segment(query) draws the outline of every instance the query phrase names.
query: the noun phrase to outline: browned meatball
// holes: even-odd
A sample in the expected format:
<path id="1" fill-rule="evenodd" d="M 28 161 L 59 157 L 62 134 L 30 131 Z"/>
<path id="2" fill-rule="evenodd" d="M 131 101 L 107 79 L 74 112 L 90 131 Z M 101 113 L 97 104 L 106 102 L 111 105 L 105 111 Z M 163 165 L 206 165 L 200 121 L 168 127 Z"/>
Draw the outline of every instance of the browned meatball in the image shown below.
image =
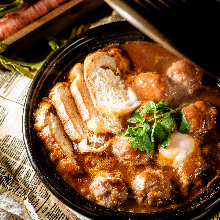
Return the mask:
<path id="1" fill-rule="evenodd" d="M 153 101 L 158 102 L 162 100 L 162 101 L 166 101 L 168 97 L 169 93 L 169 88 L 166 81 L 165 76 L 164 78 L 162 74 L 159 74 L 155 72 L 149 72 L 145 73 L 142 73 L 134 77 L 131 81 L 130 85 L 139 100 L 144 101 Z"/>
<path id="2" fill-rule="evenodd" d="M 104 172 L 101 172 L 100 174 L 96 176 L 89 188 L 97 203 L 108 208 L 113 208 L 119 205 L 124 201 L 127 199 L 128 195 L 127 188 L 123 180 L 116 174 Z"/>
<path id="3" fill-rule="evenodd" d="M 135 177 L 134 182 L 133 180 L 132 186 L 134 193 L 135 198 L 136 198 L 138 203 L 143 204 L 146 206 L 160 206 L 166 204 L 167 202 L 172 200 L 172 191 L 174 190 L 174 186 L 172 185 L 171 181 L 168 176 L 167 176 L 160 170 L 155 170 L 147 169 Z"/>
<path id="4" fill-rule="evenodd" d="M 124 163 L 125 164 L 137 165 L 144 164 L 149 160 L 147 156 L 146 157 L 146 152 L 145 152 L 138 150 L 135 151 L 130 145 L 128 141 L 125 137 L 120 136 L 116 136 L 112 141 L 112 149 L 113 153 L 117 156 L 118 160 Z"/>
<path id="5" fill-rule="evenodd" d="M 200 101 L 197 102 L 192 104 L 182 109 L 185 114 L 186 118 L 189 123 L 189 133 L 196 135 L 203 134 L 214 128 L 216 123 L 217 109 L 208 102 Z"/>
<path id="6" fill-rule="evenodd" d="M 210 153 L 207 153 L 207 146 L 204 150 L 204 145 L 201 149 L 201 142 L 200 138 L 195 138 L 188 134 L 184 134 L 176 132 L 172 134 L 170 143 L 165 149 L 161 147 L 159 150 L 158 164 L 162 166 L 167 165 L 173 167 L 173 169 L 178 175 L 176 176 L 179 180 L 181 192 L 185 195 L 187 195 L 189 191 L 189 186 L 197 186 L 202 185 L 205 181 L 207 172 L 212 170 L 212 166 L 208 164 L 206 157 L 210 157 Z M 210 177 L 212 172 L 209 172 Z M 203 155 L 205 151 L 206 156 Z"/>
<path id="7" fill-rule="evenodd" d="M 173 91 L 171 92 L 174 94 L 187 94 L 191 95 L 196 90 L 200 88 L 202 83 L 202 78 L 203 74 L 201 70 L 198 68 L 191 65 L 191 64 L 184 60 L 180 60 L 172 64 L 168 69 L 166 75 L 167 75 Z"/>
<path id="8" fill-rule="evenodd" d="M 190 186 L 197 186 L 197 187 L 205 183 L 206 177 L 207 179 L 207 175 L 211 174 L 211 168 L 202 156 L 201 151 L 197 146 L 194 150 L 194 151 L 190 153 L 186 156 L 181 159 L 182 160 L 176 161 L 174 162 L 173 166 L 177 171 L 180 177 L 180 183 L 181 187 L 180 187 L 183 194 L 187 195 L 188 194 L 188 190 Z"/>

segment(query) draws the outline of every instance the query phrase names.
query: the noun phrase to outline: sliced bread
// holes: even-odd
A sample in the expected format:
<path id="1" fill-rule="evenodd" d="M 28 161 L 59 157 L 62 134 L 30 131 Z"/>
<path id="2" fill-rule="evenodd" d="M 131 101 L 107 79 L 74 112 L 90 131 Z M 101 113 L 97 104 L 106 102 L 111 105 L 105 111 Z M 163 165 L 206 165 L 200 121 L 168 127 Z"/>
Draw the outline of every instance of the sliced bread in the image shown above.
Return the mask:
<path id="1" fill-rule="evenodd" d="M 65 83 L 59 82 L 51 89 L 49 96 L 53 105 L 54 106 L 61 121 L 64 127 L 65 131 L 72 141 L 80 141 L 87 136 L 83 128 L 84 127 L 81 118 L 78 113 L 77 110 L 74 100 L 72 96 L 69 88 Z"/>
<path id="2" fill-rule="evenodd" d="M 84 78 L 83 68 L 83 64 L 78 63 L 71 69 L 70 74 L 70 78 L 72 82 L 70 86 L 70 90 L 75 100 L 76 105 L 84 122 L 87 124 L 87 129 L 95 133 L 119 133 L 122 129 L 122 127 L 121 120 L 105 116 L 100 112 L 96 109 L 95 109 L 91 98 L 85 83 Z"/>
<path id="3" fill-rule="evenodd" d="M 48 150 L 53 152 L 59 149 L 61 150 L 63 154 L 69 158 L 71 162 L 70 163 L 73 168 L 74 174 L 77 174 L 82 173 L 82 169 L 78 166 L 78 164 L 76 160 L 76 155 L 71 142 L 69 138 L 67 136 L 63 128 L 63 126 L 59 118 L 56 114 L 52 104 L 49 103 L 45 101 L 42 101 L 37 109 L 34 114 L 35 122 L 35 128 L 38 132 L 38 135 L 40 138 L 44 143 L 47 149 Z M 52 149 L 53 146 L 53 151 Z"/>
<path id="4" fill-rule="evenodd" d="M 107 52 L 102 52 L 98 51 L 87 56 L 84 62 L 84 78 L 94 105 L 96 109 L 100 111 L 106 115 L 117 118 L 125 114 L 128 114 L 136 109 L 140 104 L 136 96 L 132 90 L 126 87 L 122 79 L 117 70 L 117 65 L 116 58 Z"/>

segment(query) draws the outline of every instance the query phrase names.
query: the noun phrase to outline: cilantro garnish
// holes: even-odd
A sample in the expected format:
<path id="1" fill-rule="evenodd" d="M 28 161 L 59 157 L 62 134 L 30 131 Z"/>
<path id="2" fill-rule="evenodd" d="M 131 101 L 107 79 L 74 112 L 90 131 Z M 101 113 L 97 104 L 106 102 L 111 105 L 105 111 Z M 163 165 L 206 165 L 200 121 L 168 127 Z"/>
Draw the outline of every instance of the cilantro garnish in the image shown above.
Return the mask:
<path id="1" fill-rule="evenodd" d="M 186 134 L 187 133 L 189 129 L 189 125 L 188 121 L 187 121 L 183 111 L 181 111 L 181 122 L 179 130 L 180 133 Z"/>
<path id="2" fill-rule="evenodd" d="M 139 110 L 136 110 L 132 116 L 128 120 L 128 122 L 133 123 L 140 123 L 135 127 L 128 126 L 127 130 L 121 133 L 121 136 L 125 136 L 129 142 L 132 148 L 135 150 L 139 149 L 140 151 L 144 151 L 148 154 L 155 148 L 160 144 L 164 149 L 168 146 L 171 140 L 171 131 L 176 123 L 179 125 L 179 132 L 183 133 L 187 133 L 189 129 L 189 125 L 182 109 L 185 105 L 175 109 L 170 108 L 169 103 L 165 103 L 161 101 L 158 103 L 151 101 L 142 108 L 142 112 L 145 113 L 154 114 L 154 117 L 146 122 L 145 118 Z M 150 126 L 149 122 L 153 122 L 153 126 Z"/>

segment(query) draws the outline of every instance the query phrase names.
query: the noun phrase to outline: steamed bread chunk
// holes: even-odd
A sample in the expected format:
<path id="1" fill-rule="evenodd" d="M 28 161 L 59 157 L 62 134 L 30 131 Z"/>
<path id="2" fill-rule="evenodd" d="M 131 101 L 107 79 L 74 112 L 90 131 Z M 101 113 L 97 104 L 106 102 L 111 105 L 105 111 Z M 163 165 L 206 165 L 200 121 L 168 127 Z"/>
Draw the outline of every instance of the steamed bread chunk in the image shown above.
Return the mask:
<path id="1" fill-rule="evenodd" d="M 128 114 L 135 110 L 140 104 L 134 92 L 130 89 L 126 87 L 122 79 L 117 70 L 118 66 L 117 65 L 116 58 L 106 52 L 100 52 L 98 51 L 87 56 L 84 62 L 84 73 L 85 81 L 92 99 L 94 105 L 96 109 L 107 115 L 112 116 L 116 118 L 125 114 Z"/>

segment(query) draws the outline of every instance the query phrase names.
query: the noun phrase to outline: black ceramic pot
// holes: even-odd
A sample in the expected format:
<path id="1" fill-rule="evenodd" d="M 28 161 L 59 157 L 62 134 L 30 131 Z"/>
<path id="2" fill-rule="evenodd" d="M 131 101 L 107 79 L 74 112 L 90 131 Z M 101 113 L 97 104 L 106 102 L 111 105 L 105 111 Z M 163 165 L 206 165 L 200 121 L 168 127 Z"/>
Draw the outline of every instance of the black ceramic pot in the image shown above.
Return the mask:
<path id="1" fill-rule="evenodd" d="M 92 219 L 177 219 L 185 219 L 202 218 L 213 208 L 217 206 L 220 200 L 219 198 L 220 194 L 220 180 L 217 178 L 197 197 L 189 203 L 176 208 L 147 214 L 139 213 L 130 213 L 111 210 L 98 205 L 89 201 L 83 197 L 67 184 L 55 170 L 49 160 L 46 154 L 42 143 L 37 136 L 34 126 L 33 113 L 38 104 L 44 96 L 47 96 L 49 90 L 56 82 L 60 80 L 63 76 L 71 67 L 75 63 L 80 61 L 88 54 L 111 43 L 123 43 L 127 41 L 134 41 L 138 40 L 151 41 L 135 28 L 126 22 L 118 22 L 116 23 L 108 24 L 90 30 L 71 40 L 57 50 L 42 67 L 33 81 L 28 93 L 24 109 L 23 120 L 23 130 L 24 140 L 28 155 L 32 165 L 39 177 L 49 190 L 60 200 L 70 208 Z"/>

